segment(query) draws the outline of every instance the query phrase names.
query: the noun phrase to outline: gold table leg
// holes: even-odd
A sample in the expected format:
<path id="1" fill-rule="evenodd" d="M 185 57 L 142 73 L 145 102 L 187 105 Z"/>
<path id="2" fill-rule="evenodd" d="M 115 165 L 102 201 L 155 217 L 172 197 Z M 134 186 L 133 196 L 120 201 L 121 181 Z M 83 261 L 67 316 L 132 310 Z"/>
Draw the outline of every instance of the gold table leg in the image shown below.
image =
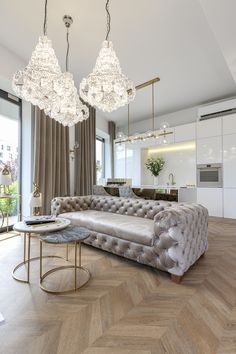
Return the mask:
<path id="1" fill-rule="evenodd" d="M 66 261 L 68 261 L 68 249 L 69 247 L 67 243 L 66 248 Z"/>
<path id="2" fill-rule="evenodd" d="M 16 280 L 23 283 L 29 283 L 30 281 L 30 262 L 37 260 L 40 260 L 40 256 L 30 258 L 31 252 L 31 234 L 29 233 L 24 233 L 24 241 L 23 252 L 24 250 L 23 260 L 22 262 L 16 265 L 12 271 L 12 277 Z M 27 276 L 26 274 L 27 279 L 26 280 L 18 278 L 15 274 L 16 271 L 21 267 L 26 264 L 28 265 L 27 270 Z M 64 259 L 63 257 L 54 255 L 49 255 L 47 256 L 42 256 L 42 258 L 57 258 Z M 27 238 L 27 234 L 28 236 L 28 250 L 27 261 L 26 258 L 26 252 Z"/>
<path id="3" fill-rule="evenodd" d="M 45 273 L 40 275 L 40 288 L 44 291 L 48 293 L 60 295 L 58 294 L 62 294 L 74 292 L 81 288 L 87 284 L 91 276 L 89 270 L 81 265 L 81 241 L 75 241 L 74 245 L 75 247 L 75 255 L 74 264 L 66 266 L 61 266 L 54 268 L 51 269 Z M 43 285 L 43 282 L 46 277 L 53 273 L 64 269 L 74 269 L 74 287 L 67 290 L 56 291 L 48 289 L 47 287 Z M 82 272 L 87 274 L 87 279 L 81 285 L 77 287 L 77 274 L 78 270 L 82 271 Z M 77 247 L 79 244 L 79 265 L 77 265 Z M 43 257 L 44 258 L 40 252 L 41 262 Z"/>
<path id="4" fill-rule="evenodd" d="M 42 279 L 42 242 L 40 239 L 40 283 Z"/>
<path id="5" fill-rule="evenodd" d="M 30 276 L 30 253 L 31 239 L 31 235 L 32 234 L 28 233 L 28 257 L 27 264 L 28 262 L 27 275 L 27 281 L 29 284 Z"/>
<path id="6" fill-rule="evenodd" d="M 26 261 L 26 233 L 24 233 L 24 264 Z"/>
<path id="7" fill-rule="evenodd" d="M 75 242 L 75 262 L 74 269 L 75 281 L 74 288 L 76 292 L 77 284 L 77 242 Z"/>
<path id="8" fill-rule="evenodd" d="M 7 234 L 9 231 L 9 204 L 8 202 L 7 213 Z"/>

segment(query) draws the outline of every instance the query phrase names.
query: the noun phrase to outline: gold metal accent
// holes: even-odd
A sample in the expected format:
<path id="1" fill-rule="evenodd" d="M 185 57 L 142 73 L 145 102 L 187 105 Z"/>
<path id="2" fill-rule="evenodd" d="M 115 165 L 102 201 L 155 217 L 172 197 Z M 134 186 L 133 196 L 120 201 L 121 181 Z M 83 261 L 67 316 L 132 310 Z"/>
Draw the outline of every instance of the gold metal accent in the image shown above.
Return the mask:
<path id="1" fill-rule="evenodd" d="M 39 186 L 34 182 L 33 181 L 34 188 L 34 192 L 33 190 L 32 196 L 38 198 L 36 197 L 40 197 L 40 193 Z"/>
<path id="2" fill-rule="evenodd" d="M 68 261 L 68 247 L 69 247 L 67 243 L 66 248 L 66 261 Z"/>
<path id="3" fill-rule="evenodd" d="M 74 289 L 76 292 L 77 284 L 77 242 L 75 242 L 75 263 L 74 278 Z M 80 245 L 80 242 L 79 243 Z"/>
<path id="4" fill-rule="evenodd" d="M 11 174 L 11 172 L 10 167 L 6 164 L 2 162 L 1 161 L 0 163 L 2 163 L 3 167 L 3 168 L 1 172 L 2 175 L 5 176 L 10 176 Z M 9 187 L 9 185 L 7 185 L 1 184 L 0 187 L 0 193 L 2 193 L 6 195 L 8 194 L 10 195 L 11 193 Z"/>
<path id="5" fill-rule="evenodd" d="M 31 235 L 29 232 L 28 237 L 28 261 L 30 258 L 30 247 L 31 241 L 30 243 L 31 239 Z M 28 262 L 28 266 L 27 279 L 27 283 L 29 283 L 30 275 L 30 262 Z"/>
<path id="6" fill-rule="evenodd" d="M 4 225 L 5 216 L 6 218 L 7 223 L 6 226 L 6 231 L 8 234 L 9 230 L 9 204 L 10 206 L 9 200 L 11 199 L 15 199 L 19 198 L 19 202 L 20 200 L 20 195 L 18 194 L 5 194 L 1 195 L 0 193 L 0 199 L 4 199 L 8 200 L 6 212 L 6 215 L 4 213 L 2 209 L 0 209 L 0 214 L 1 212 L 2 216 L 1 229 Z"/>
<path id="7" fill-rule="evenodd" d="M 75 153 L 78 148 L 79 150 L 79 143 L 77 142 L 76 141 L 72 149 L 69 150 L 69 153 L 72 160 L 73 161 L 75 157 Z"/>
<path id="8" fill-rule="evenodd" d="M 32 194 L 32 198 L 40 198 L 41 195 L 39 187 L 37 183 L 33 182 L 34 189 Z M 33 207 L 33 215 L 35 216 L 39 216 L 40 214 L 40 207 L 35 207 L 37 206 Z"/>
<path id="9" fill-rule="evenodd" d="M 161 78 L 157 77 L 153 79 L 152 79 L 137 86 L 134 88 L 137 90 L 141 89 L 150 85 L 154 85 L 153 84 L 160 81 L 160 79 Z"/>
<path id="10" fill-rule="evenodd" d="M 155 83 L 159 82 L 160 80 L 160 78 L 158 77 L 155 78 L 140 84 L 135 87 L 136 90 L 138 90 L 154 84 Z M 131 89 L 126 92 L 130 93 L 131 91 Z"/>
<path id="11" fill-rule="evenodd" d="M 43 274 L 40 274 L 40 288 L 44 291 L 51 294 L 57 294 L 57 295 L 74 292 L 81 288 L 87 284 L 91 276 L 91 275 L 88 269 L 82 266 L 81 265 L 81 241 L 76 241 L 74 244 L 75 250 L 75 254 L 74 265 L 62 266 L 50 269 L 50 270 Z M 49 275 L 53 273 L 64 269 L 74 269 L 74 287 L 69 289 L 65 290 L 56 291 L 48 289 L 47 287 L 43 285 L 43 280 Z M 77 272 L 78 270 L 83 271 L 81 272 L 87 273 L 87 278 L 85 282 L 83 283 L 78 287 L 77 286 Z M 44 258 L 42 255 L 42 251 L 40 251 L 40 269 L 42 269 L 42 259 Z M 77 265 L 77 247 L 79 244 L 79 265 Z M 40 242 L 44 242 L 41 239 Z"/>
<path id="12" fill-rule="evenodd" d="M 172 132 L 166 132 L 164 129 L 164 132 L 159 134 L 158 136 L 164 136 L 165 139 L 166 135 L 169 135 L 174 133 Z"/>
<path id="13" fill-rule="evenodd" d="M 24 243 L 23 250 L 24 252 L 23 261 L 16 265 L 12 271 L 12 276 L 16 281 L 24 283 L 29 283 L 30 281 L 30 262 L 37 260 L 40 260 L 40 256 L 30 258 L 30 254 L 31 242 L 30 243 L 31 234 L 25 232 L 24 235 Z M 25 280 L 17 277 L 15 274 L 17 270 L 26 264 L 28 265 L 27 270 L 27 279 Z M 54 255 L 47 255 L 49 256 L 44 256 L 41 258 L 55 258 L 64 259 L 63 257 Z M 27 260 L 26 257 L 26 253 L 27 235 L 28 237 L 28 251 Z"/>
<path id="14" fill-rule="evenodd" d="M 2 175 L 10 175 L 10 169 L 8 165 L 3 163 L 3 167 L 4 166 L 2 170 Z"/>
<path id="15" fill-rule="evenodd" d="M 152 132 L 153 132 L 151 136 L 149 137 L 156 137 L 156 135 L 154 133 L 154 120 L 155 116 L 154 107 L 154 84 L 160 81 L 160 79 L 161 78 L 157 77 L 153 79 L 136 86 L 135 89 L 138 90 L 146 87 L 152 85 Z M 119 144 L 124 143 L 131 141 L 130 136 L 130 104 L 128 104 L 128 137 L 122 140 L 122 139 L 118 141 L 115 141 L 115 144 Z M 143 140 L 143 138 L 141 135 L 140 137 L 134 138 L 134 140 Z M 132 91 L 130 90 L 126 91 L 129 93 Z"/>
<path id="16" fill-rule="evenodd" d="M 154 107 L 154 83 L 152 83 L 152 132 L 154 132 L 154 120 L 155 116 Z"/>

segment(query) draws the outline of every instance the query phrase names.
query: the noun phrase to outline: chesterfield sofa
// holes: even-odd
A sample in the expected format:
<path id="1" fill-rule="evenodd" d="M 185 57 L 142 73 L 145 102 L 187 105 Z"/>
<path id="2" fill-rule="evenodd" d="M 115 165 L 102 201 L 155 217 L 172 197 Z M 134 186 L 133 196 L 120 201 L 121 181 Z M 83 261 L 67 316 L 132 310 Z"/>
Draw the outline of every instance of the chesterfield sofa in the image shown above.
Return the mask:
<path id="1" fill-rule="evenodd" d="M 51 203 L 51 211 L 53 215 L 70 219 L 72 224 L 88 228 L 91 232 L 90 236 L 84 242 L 95 247 L 158 269 L 164 271 L 169 272 L 173 281 L 179 283 L 185 272 L 203 255 L 207 248 L 208 243 L 207 239 L 208 235 L 208 210 L 201 205 L 172 202 L 137 199 L 129 199 L 120 197 L 92 195 L 90 196 L 68 197 L 58 197 L 53 199 Z"/>

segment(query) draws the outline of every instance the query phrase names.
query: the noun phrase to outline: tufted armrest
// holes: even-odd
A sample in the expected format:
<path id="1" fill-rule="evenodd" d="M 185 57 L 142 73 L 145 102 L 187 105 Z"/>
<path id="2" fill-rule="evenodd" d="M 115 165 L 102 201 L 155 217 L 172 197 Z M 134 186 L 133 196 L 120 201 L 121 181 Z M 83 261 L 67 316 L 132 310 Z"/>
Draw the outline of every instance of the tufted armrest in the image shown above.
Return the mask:
<path id="1" fill-rule="evenodd" d="M 89 209 L 91 204 L 91 196 L 77 196 L 73 197 L 58 197 L 54 198 L 51 202 L 51 214 L 54 215 L 58 215 L 67 212 L 71 212 Z"/>
<path id="2" fill-rule="evenodd" d="M 207 209 L 200 205 L 196 204 L 183 204 L 173 208 L 171 207 L 159 212 L 154 218 L 154 250 L 159 256 L 161 264 L 171 273 L 177 275 L 183 275 L 192 264 L 204 253 L 207 248 L 208 243 L 207 239 L 208 235 L 208 213 Z"/>

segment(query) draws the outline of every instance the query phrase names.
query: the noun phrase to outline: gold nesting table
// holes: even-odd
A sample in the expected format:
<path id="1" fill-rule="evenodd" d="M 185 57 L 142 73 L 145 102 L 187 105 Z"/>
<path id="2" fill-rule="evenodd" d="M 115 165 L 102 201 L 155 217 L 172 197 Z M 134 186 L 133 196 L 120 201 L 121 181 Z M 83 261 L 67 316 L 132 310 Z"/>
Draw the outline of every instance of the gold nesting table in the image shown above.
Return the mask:
<path id="1" fill-rule="evenodd" d="M 78 290 L 82 287 L 88 282 L 90 278 L 90 271 L 81 265 L 81 242 L 90 236 L 90 232 L 87 228 L 73 226 L 69 226 L 64 230 L 53 233 L 43 234 L 45 235 L 40 235 L 40 285 L 41 289 L 49 293 L 56 294 L 63 294 Z M 74 245 L 74 264 L 70 265 L 63 266 L 59 266 L 51 269 L 43 274 L 43 243 L 58 244 L 69 244 L 69 243 Z M 56 290 L 51 290 L 43 284 L 45 278 L 51 274 L 65 269 L 74 269 L 74 286 L 66 290 L 62 290 L 54 291 Z M 85 279 L 80 282 L 80 285 L 77 284 L 77 273 L 80 272 L 80 278 L 82 273 Z M 79 259 L 77 256 L 77 252 L 79 247 Z"/>
<path id="2" fill-rule="evenodd" d="M 27 226 L 24 221 L 18 222 L 13 226 L 14 230 L 24 234 L 23 254 L 23 261 L 15 266 L 12 272 L 12 275 L 14 279 L 20 282 L 26 283 L 30 283 L 30 264 L 32 261 L 39 260 L 40 256 L 31 258 L 31 240 L 32 234 L 36 234 L 38 236 L 45 233 L 54 232 L 64 229 L 70 225 L 70 221 L 68 219 L 60 218 L 56 218 L 55 222 L 39 225 L 35 225 Z M 26 279 L 21 279 L 17 277 L 16 272 L 18 269 L 27 264 L 27 274 Z M 61 258 L 63 257 L 57 256 L 44 256 L 44 258 Z M 66 260 L 68 260 L 68 248 L 67 246 L 66 255 Z M 27 245 L 27 237 L 28 239 L 28 248 Z M 27 252 L 26 250 L 27 247 Z"/>

